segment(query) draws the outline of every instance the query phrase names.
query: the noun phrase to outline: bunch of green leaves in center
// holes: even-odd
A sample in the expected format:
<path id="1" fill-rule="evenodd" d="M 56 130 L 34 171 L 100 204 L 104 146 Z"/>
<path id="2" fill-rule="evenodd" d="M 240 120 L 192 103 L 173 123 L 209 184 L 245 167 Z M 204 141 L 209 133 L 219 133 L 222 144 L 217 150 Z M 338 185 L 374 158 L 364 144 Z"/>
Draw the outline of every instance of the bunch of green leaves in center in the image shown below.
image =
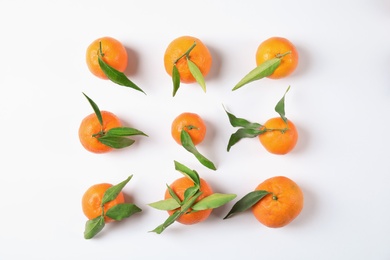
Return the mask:
<path id="1" fill-rule="evenodd" d="M 179 60 L 183 58 L 185 58 L 187 62 L 188 67 L 190 71 L 190 72 L 197 82 L 202 88 L 205 93 L 206 91 L 206 87 L 205 80 L 202 73 L 199 68 L 190 58 L 190 52 L 196 47 L 196 43 L 195 41 L 186 52 L 175 60 L 173 66 L 172 74 L 173 88 L 173 96 L 175 96 L 180 86 L 180 74 L 178 69 L 176 65 Z"/>
<path id="2" fill-rule="evenodd" d="M 288 130 L 287 125 L 287 119 L 285 115 L 285 96 L 291 87 L 289 86 L 283 96 L 279 101 L 275 107 L 275 110 L 280 116 L 286 124 L 286 128 L 280 129 L 270 129 L 265 127 L 261 124 L 257 123 L 253 123 L 247 120 L 242 118 L 238 118 L 234 115 L 225 110 L 228 116 L 230 123 L 233 127 L 240 127 L 236 132 L 231 135 L 227 147 L 227 151 L 230 151 L 231 147 L 244 138 L 253 138 L 257 136 L 266 132 L 273 131 L 279 131 L 283 133 Z"/>
<path id="3" fill-rule="evenodd" d="M 136 141 L 126 137 L 129 136 L 139 135 L 148 136 L 144 133 L 136 129 L 128 127 L 116 127 L 110 129 L 107 131 L 102 130 L 92 136 L 96 137 L 96 138 L 102 143 L 110 147 L 117 149 L 124 148 L 132 145 Z M 92 107 L 98 119 L 101 126 L 103 126 L 103 119 L 99 108 L 93 100 L 89 98 L 86 94 L 82 93 L 87 99 Z"/>
<path id="4" fill-rule="evenodd" d="M 125 186 L 131 179 L 133 175 L 130 175 L 127 179 L 116 185 L 112 186 L 106 190 L 104 194 L 100 205 L 102 210 L 101 215 L 93 219 L 87 221 L 85 226 L 84 237 L 86 239 L 91 239 L 100 232 L 104 228 L 105 224 L 104 216 L 106 216 L 117 221 L 121 221 L 122 219 L 127 218 L 131 216 L 136 213 L 143 211 L 134 204 L 130 203 L 121 203 L 116 205 L 112 207 L 104 213 L 104 208 L 105 204 L 115 199 L 119 194 Z"/>
<path id="5" fill-rule="evenodd" d="M 217 208 L 233 200 L 237 196 L 234 194 L 229 194 L 215 193 L 200 200 L 196 201 L 202 193 L 200 189 L 201 189 L 200 178 L 197 172 L 174 160 L 175 165 L 175 169 L 181 172 L 185 176 L 193 181 L 194 185 L 186 189 L 184 193 L 184 199 L 180 200 L 176 193 L 167 185 L 168 190 L 171 197 L 167 199 L 158 201 L 148 205 L 159 210 L 164 210 L 169 211 L 174 210 L 173 214 L 168 217 L 163 224 L 160 225 L 150 232 L 160 234 L 169 226 L 175 222 L 178 218 L 184 214 L 189 214 L 193 212 L 210 209 Z"/>

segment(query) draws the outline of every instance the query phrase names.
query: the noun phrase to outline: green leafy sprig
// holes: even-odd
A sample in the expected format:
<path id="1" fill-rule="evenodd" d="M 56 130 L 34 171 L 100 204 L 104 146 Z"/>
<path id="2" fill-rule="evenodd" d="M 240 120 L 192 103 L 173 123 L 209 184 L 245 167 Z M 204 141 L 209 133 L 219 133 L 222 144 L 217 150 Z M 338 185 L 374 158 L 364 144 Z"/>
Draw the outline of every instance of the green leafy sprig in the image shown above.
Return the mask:
<path id="1" fill-rule="evenodd" d="M 286 128 L 280 129 L 272 129 L 264 127 L 264 125 L 257 123 L 253 123 L 247 120 L 242 118 L 238 118 L 234 115 L 225 110 L 228 116 L 230 124 L 234 127 L 240 127 L 237 131 L 231 135 L 227 147 L 227 151 L 230 151 L 231 147 L 237 143 L 244 138 L 253 138 L 266 132 L 277 131 L 284 132 L 288 130 L 287 125 L 287 119 L 285 115 L 285 96 L 291 87 L 289 86 L 283 96 L 279 101 L 275 107 L 275 110 L 280 116 L 286 124 Z"/>
<path id="2" fill-rule="evenodd" d="M 87 221 L 85 225 L 84 238 L 86 239 L 90 239 L 97 235 L 101 231 L 102 231 L 105 226 L 105 222 L 104 217 L 106 216 L 117 221 L 121 221 L 122 219 L 130 217 L 134 214 L 143 211 L 139 207 L 134 204 L 130 203 L 121 203 L 116 205 L 112 207 L 106 212 L 104 212 L 104 208 L 105 204 L 115 199 L 119 194 L 125 186 L 131 179 L 133 175 L 130 175 L 127 179 L 123 181 L 116 185 L 112 186 L 106 190 L 103 196 L 102 201 L 100 206 L 102 210 L 101 215 L 93 219 Z"/>
<path id="3" fill-rule="evenodd" d="M 263 78 L 271 75 L 279 66 L 283 57 L 289 54 L 291 54 L 291 50 L 287 52 L 282 54 L 275 55 L 277 56 L 260 64 L 241 79 L 235 86 L 232 90 L 232 91 L 236 90 L 249 83 Z"/>
<path id="4" fill-rule="evenodd" d="M 174 61 L 172 73 L 173 89 L 173 96 L 175 96 L 180 86 L 180 74 L 178 69 L 176 65 L 179 60 L 183 58 L 185 58 L 187 62 L 188 67 L 190 71 L 190 72 L 197 82 L 202 88 L 205 93 L 206 91 L 206 86 L 204 77 L 199 68 L 190 58 L 190 52 L 196 47 L 196 43 L 195 41 L 186 52 L 179 57 Z"/>
<path id="5" fill-rule="evenodd" d="M 174 212 L 160 225 L 150 232 L 160 234 L 168 227 L 174 223 L 178 218 L 184 214 L 189 214 L 197 211 L 217 208 L 223 206 L 232 200 L 237 196 L 234 194 L 229 194 L 215 193 L 202 199 L 197 202 L 196 201 L 202 193 L 200 189 L 201 187 L 199 174 L 194 170 L 189 169 L 188 167 L 174 160 L 175 169 L 191 180 L 195 184 L 185 190 L 184 195 L 184 199 L 181 201 L 180 199 L 171 188 L 167 184 L 167 188 L 172 198 L 170 198 L 151 203 L 148 205 L 156 209 L 168 211 L 174 210 Z"/>
<path id="6" fill-rule="evenodd" d="M 113 148 L 118 149 L 124 148 L 132 145 L 136 141 L 126 137 L 137 135 L 148 136 L 141 131 L 134 128 L 126 127 L 116 127 L 110 129 L 107 131 L 103 130 L 103 129 L 93 135 L 93 137 L 97 138 L 100 142 L 108 146 Z M 95 102 L 84 93 L 83 94 L 87 99 L 92 107 L 96 115 L 101 126 L 103 126 L 103 120 L 100 109 Z"/>
<path id="7" fill-rule="evenodd" d="M 271 193 L 270 192 L 263 190 L 257 190 L 250 192 L 247 194 L 234 204 L 232 208 L 224 218 L 225 219 L 226 219 L 238 213 L 245 211 L 250 208 L 258 202 L 267 195 Z"/>
<path id="8" fill-rule="evenodd" d="M 119 85 L 132 88 L 146 94 L 145 92 L 134 83 L 123 73 L 117 70 L 109 65 L 103 60 L 104 54 L 102 50 L 102 44 L 100 41 L 99 43 L 98 58 L 98 62 L 100 67 L 109 80 Z"/>

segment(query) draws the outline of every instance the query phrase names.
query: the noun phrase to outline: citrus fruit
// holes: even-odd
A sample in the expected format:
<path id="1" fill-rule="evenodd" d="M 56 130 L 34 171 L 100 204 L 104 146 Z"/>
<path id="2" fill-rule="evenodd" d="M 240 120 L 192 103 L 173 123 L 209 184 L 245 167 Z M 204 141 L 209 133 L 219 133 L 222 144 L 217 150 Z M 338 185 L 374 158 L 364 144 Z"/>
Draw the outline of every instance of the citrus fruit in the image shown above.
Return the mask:
<path id="1" fill-rule="evenodd" d="M 200 210 L 192 213 L 190 208 L 188 212 L 182 215 L 175 221 L 187 225 L 195 224 L 203 221 L 207 219 L 211 213 L 213 209 Z M 175 193 L 179 198 L 182 202 L 184 199 L 184 192 L 189 188 L 194 186 L 194 182 L 190 179 L 186 177 L 181 178 L 177 179 L 169 186 Z M 199 201 L 204 198 L 214 193 L 211 187 L 204 179 L 200 178 L 200 190 L 202 193 L 196 200 L 195 202 Z M 165 199 L 172 198 L 170 194 L 168 188 L 165 193 Z M 172 215 L 174 211 L 169 209 L 168 214 Z"/>
<path id="2" fill-rule="evenodd" d="M 87 47 L 86 54 L 86 62 L 89 69 L 91 73 L 98 77 L 102 79 L 108 79 L 108 78 L 103 71 L 100 66 L 98 60 L 99 55 L 106 64 L 119 71 L 124 72 L 127 67 L 128 59 L 128 55 L 126 49 L 121 42 L 111 37 L 102 37 L 95 40 Z"/>
<path id="3" fill-rule="evenodd" d="M 267 76 L 268 78 L 275 79 L 279 79 L 288 76 L 294 72 L 297 67 L 298 63 L 298 53 L 296 48 L 288 39 L 281 37 L 271 37 L 260 44 L 257 49 L 256 56 L 256 62 L 258 66 L 268 60 L 275 58 L 281 58 L 281 62 L 280 64 L 271 75 Z"/>
<path id="4" fill-rule="evenodd" d="M 298 185 L 295 182 L 288 178 L 283 176 L 277 176 L 268 179 L 258 185 L 255 190 L 264 190 L 270 192 L 270 193 L 257 202 L 252 208 L 252 212 L 258 221 L 268 227 L 277 228 L 285 226 L 295 219 L 299 215 L 303 208 L 304 200 L 304 196 L 302 191 Z"/>
<path id="5" fill-rule="evenodd" d="M 201 143 L 204 139 L 206 134 L 206 125 L 202 118 L 196 113 L 184 112 L 177 116 L 173 121 L 171 125 L 171 134 L 174 139 L 178 144 L 182 144 L 181 141 L 181 131 L 184 130 L 189 134 L 194 145 Z"/>
<path id="6" fill-rule="evenodd" d="M 197 82 L 190 70 L 189 66 L 188 66 L 186 57 L 191 61 L 197 66 L 204 77 L 208 74 L 211 68 L 212 62 L 212 57 L 207 47 L 203 43 L 202 41 L 195 37 L 189 36 L 182 36 L 175 39 L 170 43 L 166 49 L 164 56 L 164 64 L 166 72 L 172 77 L 173 68 L 175 64 L 180 75 L 180 81 L 184 83 L 192 83 Z M 190 50 L 190 49 L 195 42 L 196 45 Z M 191 51 L 186 56 L 186 53 L 189 50 Z"/>
<path id="7" fill-rule="evenodd" d="M 287 120 L 287 124 L 281 117 L 276 117 L 268 120 L 261 129 L 268 129 L 267 131 L 257 136 L 261 143 L 267 151 L 273 154 L 283 155 L 289 153 L 296 145 L 298 138 L 298 132 L 294 124 L 291 120 Z"/>
<path id="8" fill-rule="evenodd" d="M 114 114 L 110 112 L 106 111 L 101 111 L 103 121 L 103 125 L 101 125 L 95 113 L 93 113 L 85 117 L 80 124 L 78 133 L 79 135 L 79 139 L 84 148 L 89 151 L 95 153 L 105 153 L 113 150 L 113 148 L 102 143 L 97 138 L 101 136 L 111 128 L 119 127 L 122 125 L 120 119 Z"/>
<path id="9" fill-rule="evenodd" d="M 88 219 L 93 219 L 102 215 L 102 209 L 101 205 L 103 196 L 107 189 L 114 185 L 107 183 L 99 183 L 101 184 L 96 184 L 87 189 L 82 198 L 82 208 L 83 212 Z M 125 200 L 123 192 L 120 192 L 116 198 L 112 201 L 108 202 L 104 205 L 104 214 L 112 207 L 118 204 L 124 203 Z M 104 215 L 104 219 L 106 223 L 114 221 L 114 220 Z"/>

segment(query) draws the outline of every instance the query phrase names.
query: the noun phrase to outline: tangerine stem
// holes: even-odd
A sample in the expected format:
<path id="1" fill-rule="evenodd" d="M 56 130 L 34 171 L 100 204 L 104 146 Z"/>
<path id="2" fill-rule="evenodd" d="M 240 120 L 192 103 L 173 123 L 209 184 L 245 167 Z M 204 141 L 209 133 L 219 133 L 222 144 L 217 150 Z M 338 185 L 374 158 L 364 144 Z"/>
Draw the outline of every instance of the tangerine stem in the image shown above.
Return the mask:
<path id="1" fill-rule="evenodd" d="M 277 55 L 276 53 L 276 58 L 279 58 L 280 59 L 289 54 L 291 54 L 291 51 L 288 51 L 282 54 L 278 53 Z"/>
<path id="2" fill-rule="evenodd" d="M 102 51 L 102 45 L 101 41 L 99 41 L 99 45 L 98 56 L 100 54 L 101 57 L 104 57 L 104 53 Z"/>
<path id="3" fill-rule="evenodd" d="M 281 131 L 279 132 L 284 133 L 288 130 L 290 129 L 287 127 L 281 129 L 269 128 L 268 128 L 263 129 L 268 132 L 277 131 Z"/>
<path id="4" fill-rule="evenodd" d="M 196 44 L 195 40 L 194 43 L 192 45 L 187 51 L 174 61 L 174 64 L 176 64 L 179 60 L 185 56 L 188 57 L 189 55 L 189 54 L 196 45 Z"/>

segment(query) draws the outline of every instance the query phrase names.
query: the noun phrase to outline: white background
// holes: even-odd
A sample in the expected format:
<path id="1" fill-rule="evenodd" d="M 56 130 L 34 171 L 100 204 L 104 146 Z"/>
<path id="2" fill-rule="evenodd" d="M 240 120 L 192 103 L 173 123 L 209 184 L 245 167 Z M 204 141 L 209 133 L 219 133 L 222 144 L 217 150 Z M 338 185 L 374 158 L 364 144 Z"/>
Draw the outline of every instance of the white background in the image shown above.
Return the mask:
<path id="1" fill-rule="evenodd" d="M 285 259 L 390 259 L 389 119 L 390 103 L 390 3 L 384 0 L 330 1 L 196 1 L 0 1 L 0 33 L 1 37 L 0 80 L 1 168 L 0 259 L 134 259 Z M 240 198 L 270 176 L 285 175 L 300 184 L 305 196 L 304 209 L 297 219 L 284 228 L 272 229 L 263 226 L 248 212 L 222 220 L 236 200 L 213 212 L 208 221 L 188 227 L 176 222 L 160 235 L 148 232 L 164 221 L 168 214 L 151 208 L 146 204 L 162 199 L 166 185 L 182 175 L 174 169 L 174 159 L 199 172 L 217 192 L 234 193 Z M 267 153 L 256 139 L 244 139 L 227 152 L 226 147 L 229 137 L 236 129 L 230 126 L 223 105 L 235 115 L 263 124 L 268 118 L 277 116 L 273 108 L 290 84 L 291 88 L 286 97 L 286 116 L 297 125 L 300 136 L 296 148 L 289 155 L 279 156 Z M 81 197 L 89 186 L 100 182 L 118 183 L 132 173 L 133 178 L 124 190 L 128 199 L 143 209 L 141 213 L 119 223 L 111 223 L 93 240 L 84 240 L 83 232 L 86 219 L 81 210 Z M 81 120 L 93 111 L 81 92 L 90 96 L 103 109 L 117 114 L 125 125 L 145 131 L 150 137 L 137 137 L 134 145 L 123 150 L 98 155 L 87 152 L 79 142 L 77 132 Z M 163 55 L 166 47 L 175 37 L 189 34 L 199 38 L 209 47 L 214 59 L 212 71 L 206 78 L 207 92 L 203 92 L 197 84 L 183 84 L 175 97 L 171 97 L 172 83 L 163 66 Z M 281 80 L 262 79 L 233 92 L 232 88 L 255 64 L 255 52 L 260 42 L 272 36 L 286 37 L 296 45 L 300 56 L 299 66 L 293 75 Z M 147 95 L 97 78 L 88 71 L 85 61 L 85 50 L 93 40 L 103 36 L 111 36 L 121 41 L 129 51 L 129 67 L 126 74 L 145 91 Z M 193 156 L 176 144 L 170 135 L 170 123 L 181 112 L 194 112 L 203 117 L 208 127 L 207 138 L 197 148 L 215 163 L 218 169 L 215 173 L 200 165 Z"/>

